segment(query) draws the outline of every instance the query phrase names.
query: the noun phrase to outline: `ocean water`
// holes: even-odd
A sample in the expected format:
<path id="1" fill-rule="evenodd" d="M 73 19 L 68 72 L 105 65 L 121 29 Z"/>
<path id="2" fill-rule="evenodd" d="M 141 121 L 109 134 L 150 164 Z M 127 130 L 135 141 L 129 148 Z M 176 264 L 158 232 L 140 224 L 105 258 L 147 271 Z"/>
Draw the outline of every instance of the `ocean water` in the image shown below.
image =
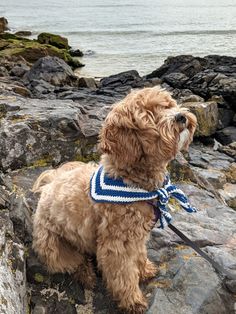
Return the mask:
<path id="1" fill-rule="evenodd" d="M 12 30 L 32 30 L 34 38 L 38 33 L 45 31 L 60 34 L 67 37 L 71 46 L 84 50 L 85 56 L 80 60 L 87 65 L 77 72 L 82 75 L 101 77 L 132 69 L 138 70 L 141 75 L 149 73 L 161 65 L 168 56 L 174 56 L 180 54 L 192 54 L 196 56 L 202 56 L 210 54 L 220 54 L 236 56 L 236 0 L 115 0 L 22 0 L 0 0 L 0 16 L 6 17 Z"/>

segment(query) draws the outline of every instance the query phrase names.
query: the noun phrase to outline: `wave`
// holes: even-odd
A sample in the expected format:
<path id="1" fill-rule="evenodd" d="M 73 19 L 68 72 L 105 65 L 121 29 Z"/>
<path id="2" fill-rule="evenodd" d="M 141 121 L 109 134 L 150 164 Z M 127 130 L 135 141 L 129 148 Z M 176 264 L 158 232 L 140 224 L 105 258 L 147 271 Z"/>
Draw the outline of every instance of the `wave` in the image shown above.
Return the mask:
<path id="1" fill-rule="evenodd" d="M 183 35 L 223 35 L 232 34 L 232 35 L 236 34 L 236 30 L 232 30 L 232 29 L 230 30 L 198 30 L 180 31 L 175 31 L 165 32 L 155 33 L 155 36 L 166 36 Z"/>
<path id="2" fill-rule="evenodd" d="M 98 31 L 100 30 L 91 31 L 93 30 L 83 31 L 76 31 L 64 32 L 62 33 L 66 36 L 75 35 L 108 35 L 112 36 L 129 35 L 136 35 L 141 34 L 155 36 L 176 36 L 181 35 L 179 36 L 190 35 L 234 35 L 236 34 L 236 30 L 198 30 L 180 31 L 158 32 L 151 30 L 127 30 L 123 29 L 125 30 L 104 30 Z"/>

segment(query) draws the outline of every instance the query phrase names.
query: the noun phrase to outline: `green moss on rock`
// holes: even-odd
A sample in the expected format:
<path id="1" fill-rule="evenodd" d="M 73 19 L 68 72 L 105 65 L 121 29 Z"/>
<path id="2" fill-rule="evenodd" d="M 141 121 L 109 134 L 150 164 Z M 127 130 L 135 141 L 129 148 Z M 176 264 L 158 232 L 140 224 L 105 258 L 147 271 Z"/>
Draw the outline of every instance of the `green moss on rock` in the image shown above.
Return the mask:
<path id="1" fill-rule="evenodd" d="M 97 153 L 93 153 L 83 156 L 80 154 L 76 154 L 75 159 L 77 161 L 85 162 L 86 163 L 90 161 L 95 161 L 95 162 L 99 161 L 100 157 L 101 156 Z"/>
<path id="2" fill-rule="evenodd" d="M 37 39 L 40 44 L 49 44 L 56 47 L 60 49 L 67 49 L 67 51 L 70 47 L 68 43 L 68 39 L 59 35 L 48 33 L 42 33 L 38 35 L 38 39 Z"/>
<path id="3" fill-rule="evenodd" d="M 34 280 L 39 283 L 45 282 L 44 281 L 44 276 L 43 275 L 39 273 L 35 273 L 34 276 Z"/>
<path id="4" fill-rule="evenodd" d="M 1 43 L 0 57 L 23 57 L 27 61 L 31 63 L 36 62 L 39 58 L 47 56 L 54 56 L 58 57 L 62 59 L 66 62 L 74 69 L 83 66 L 79 60 L 71 57 L 68 50 L 64 48 L 62 49 L 49 44 L 42 44 L 36 40 L 32 40 L 24 38 L 11 34 L 5 33 L 7 34 L 0 34 L 0 45 Z"/>

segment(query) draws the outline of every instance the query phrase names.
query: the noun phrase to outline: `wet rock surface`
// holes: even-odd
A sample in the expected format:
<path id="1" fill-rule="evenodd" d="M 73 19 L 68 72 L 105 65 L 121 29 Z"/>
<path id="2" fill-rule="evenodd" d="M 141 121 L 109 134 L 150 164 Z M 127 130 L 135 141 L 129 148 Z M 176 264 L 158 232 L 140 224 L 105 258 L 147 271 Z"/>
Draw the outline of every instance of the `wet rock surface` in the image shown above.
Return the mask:
<path id="1" fill-rule="evenodd" d="M 174 224 L 211 256 L 232 273 L 236 273 L 236 237 L 235 222 L 236 150 L 234 134 L 235 128 L 233 117 L 235 98 L 234 82 L 235 78 L 235 58 L 215 56 L 196 58 L 189 56 L 180 56 L 168 59 L 164 65 L 146 77 L 140 77 L 137 71 L 129 71 L 111 76 L 98 82 L 92 79 L 78 79 L 64 61 L 54 57 L 47 56 L 37 61 L 33 66 L 23 59 L 3 58 L 0 64 L 0 249 L 1 260 L 0 267 L 0 313 L 59 313 L 96 313 L 101 314 L 120 313 L 103 284 L 101 275 L 97 269 L 97 283 L 94 291 L 86 290 L 70 276 L 60 274 L 50 275 L 31 250 L 32 215 L 36 208 L 37 198 L 31 191 L 32 184 L 41 172 L 69 160 L 91 161 L 100 159 L 96 147 L 98 133 L 104 119 L 112 104 L 118 101 L 132 89 L 158 85 L 170 90 L 179 104 L 183 103 L 198 115 L 199 125 L 197 136 L 187 155 L 179 155 L 170 166 L 171 176 L 189 197 L 192 204 L 198 208 L 197 214 L 188 214 L 177 209 L 173 212 Z M 235 280 L 230 280 L 218 273 L 204 260 L 198 256 L 168 229 L 162 230 L 154 228 L 151 233 L 148 249 L 150 258 L 159 266 L 159 273 L 154 279 L 141 286 L 150 303 L 147 313 L 227 314 L 235 311 Z M 219 134 L 230 137 L 230 141 L 220 140 Z M 9 281 L 9 290 L 1 284 Z M 96 270 L 96 259 L 93 264 Z"/>

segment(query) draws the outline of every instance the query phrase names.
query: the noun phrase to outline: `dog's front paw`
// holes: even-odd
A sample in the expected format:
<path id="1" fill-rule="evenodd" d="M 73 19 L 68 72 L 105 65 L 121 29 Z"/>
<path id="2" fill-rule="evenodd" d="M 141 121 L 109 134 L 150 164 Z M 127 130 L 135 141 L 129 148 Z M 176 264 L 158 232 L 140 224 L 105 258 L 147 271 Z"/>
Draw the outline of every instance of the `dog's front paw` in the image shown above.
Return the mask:
<path id="1" fill-rule="evenodd" d="M 151 261 L 147 260 L 143 269 L 140 269 L 140 279 L 141 281 L 145 281 L 152 278 L 156 276 L 158 272 L 158 267 L 153 263 Z"/>

